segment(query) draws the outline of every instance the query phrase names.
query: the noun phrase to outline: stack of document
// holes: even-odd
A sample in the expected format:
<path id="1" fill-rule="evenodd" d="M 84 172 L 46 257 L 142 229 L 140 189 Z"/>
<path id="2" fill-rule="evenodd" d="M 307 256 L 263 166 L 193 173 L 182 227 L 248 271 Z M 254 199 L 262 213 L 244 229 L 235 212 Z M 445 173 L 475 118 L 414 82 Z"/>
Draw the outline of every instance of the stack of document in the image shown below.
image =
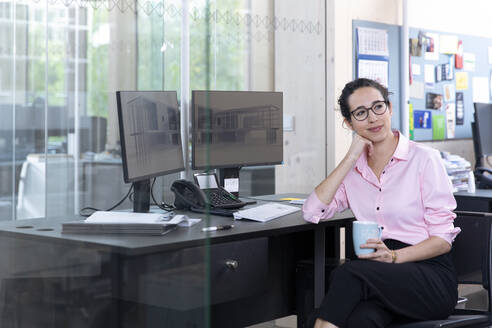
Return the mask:
<path id="1" fill-rule="evenodd" d="M 81 221 L 66 222 L 62 224 L 62 233 L 93 234 L 122 234 L 145 235 L 162 235 L 174 229 L 180 223 L 188 218 L 183 215 L 175 215 L 171 220 L 168 214 L 148 213 L 118 212 L 97 211 L 85 220 Z"/>
<path id="2" fill-rule="evenodd" d="M 248 209 L 238 211 L 233 214 L 235 220 L 243 219 L 247 219 L 262 222 L 266 222 L 271 220 L 300 210 L 299 207 L 292 206 L 284 204 L 271 202 Z"/>

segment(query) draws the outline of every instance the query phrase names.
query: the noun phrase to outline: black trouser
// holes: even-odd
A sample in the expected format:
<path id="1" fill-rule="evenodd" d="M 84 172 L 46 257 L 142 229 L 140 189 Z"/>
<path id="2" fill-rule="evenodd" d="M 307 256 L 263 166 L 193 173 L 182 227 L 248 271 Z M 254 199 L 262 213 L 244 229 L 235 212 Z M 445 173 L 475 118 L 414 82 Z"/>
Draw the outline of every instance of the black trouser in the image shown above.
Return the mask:
<path id="1" fill-rule="evenodd" d="M 320 307 L 317 317 L 330 322 L 340 327 L 385 327 L 396 318 L 402 318 L 418 320 L 443 319 L 450 315 L 456 305 L 457 299 L 457 288 L 456 275 L 449 253 L 424 261 L 396 264 L 365 260 L 359 260 L 349 261 L 332 272 L 329 289 Z M 409 245 L 393 240 L 386 240 L 385 244 L 391 249 L 399 249 Z"/>

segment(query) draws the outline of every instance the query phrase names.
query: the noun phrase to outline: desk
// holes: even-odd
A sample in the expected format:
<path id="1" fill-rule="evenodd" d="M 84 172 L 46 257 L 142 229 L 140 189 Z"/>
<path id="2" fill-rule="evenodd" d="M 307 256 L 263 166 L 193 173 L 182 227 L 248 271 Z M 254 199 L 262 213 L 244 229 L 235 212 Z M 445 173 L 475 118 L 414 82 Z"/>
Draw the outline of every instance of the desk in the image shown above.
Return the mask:
<path id="1" fill-rule="evenodd" d="M 470 193 L 463 191 L 458 192 L 454 193 L 455 198 L 457 202 L 457 206 L 456 210 L 463 211 L 488 212 L 488 213 L 492 212 L 492 189 L 476 189 L 476 193 Z"/>
<path id="2" fill-rule="evenodd" d="M 216 225 L 231 223 L 231 218 L 212 216 L 208 219 L 203 215 L 189 214 L 205 220 L 190 228 L 179 228 L 163 236 L 152 237 L 95 235 L 67 235 L 61 233 L 61 225 L 67 218 L 36 219 L 0 223 L 0 276 L 1 280 L 0 305 L 1 326 L 32 327 L 33 323 L 51 327 L 240 327 L 270 320 L 295 313 L 295 266 L 298 260 L 311 257 L 315 259 L 315 303 L 319 305 L 324 293 L 324 274 L 325 246 L 329 257 L 338 257 L 339 248 L 338 228 L 347 225 L 353 216 L 351 212 L 347 211 L 326 222 L 316 225 L 305 222 L 300 211 L 266 223 L 236 221 L 232 230 L 212 232 L 209 239 L 200 229 L 207 224 Z M 238 269 L 228 269 L 224 263 L 228 260 L 238 261 Z M 264 200 L 306 195 L 290 195 L 262 196 Z"/>

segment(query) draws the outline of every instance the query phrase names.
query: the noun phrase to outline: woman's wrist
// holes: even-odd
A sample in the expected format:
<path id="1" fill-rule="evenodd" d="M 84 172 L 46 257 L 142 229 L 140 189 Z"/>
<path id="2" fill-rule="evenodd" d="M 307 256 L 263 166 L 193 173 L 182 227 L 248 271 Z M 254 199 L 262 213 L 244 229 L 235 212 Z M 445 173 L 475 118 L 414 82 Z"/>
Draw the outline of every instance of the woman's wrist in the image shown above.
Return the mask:
<path id="1" fill-rule="evenodd" d="M 392 259 L 392 263 L 397 263 L 398 255 L 396 250 L 392 250 L 391 253 Z"/>

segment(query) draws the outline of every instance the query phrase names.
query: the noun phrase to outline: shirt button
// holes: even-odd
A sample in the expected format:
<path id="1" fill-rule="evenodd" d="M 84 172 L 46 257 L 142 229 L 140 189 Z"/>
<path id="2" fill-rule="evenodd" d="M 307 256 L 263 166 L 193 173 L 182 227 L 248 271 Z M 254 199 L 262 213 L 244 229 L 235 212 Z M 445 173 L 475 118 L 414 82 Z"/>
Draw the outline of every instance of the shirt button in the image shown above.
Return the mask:
<path id="1" fill-rule="evenodd" d="M 385 174 L 385 171 L 381 172 L 384 174 Z"/>
<path id="2" fill-rule="evenodd" d="M 326 211 L 323 209 L 320 211 L 323 213 Z"/>
<path id="3" fill-rule="evenodd" d="M 381 208 L 379 207 L 375 208 L 378 210 Z"/>
<path id="4" fill-rule="evenodd" d="M 379 189 L 380 193 L 382 190 L 380 187 Z"/>
<path id="5" fill-rule="evenodd" d="M 393 159 L 393 157 L 391 160 L 392 163 Z"/>

